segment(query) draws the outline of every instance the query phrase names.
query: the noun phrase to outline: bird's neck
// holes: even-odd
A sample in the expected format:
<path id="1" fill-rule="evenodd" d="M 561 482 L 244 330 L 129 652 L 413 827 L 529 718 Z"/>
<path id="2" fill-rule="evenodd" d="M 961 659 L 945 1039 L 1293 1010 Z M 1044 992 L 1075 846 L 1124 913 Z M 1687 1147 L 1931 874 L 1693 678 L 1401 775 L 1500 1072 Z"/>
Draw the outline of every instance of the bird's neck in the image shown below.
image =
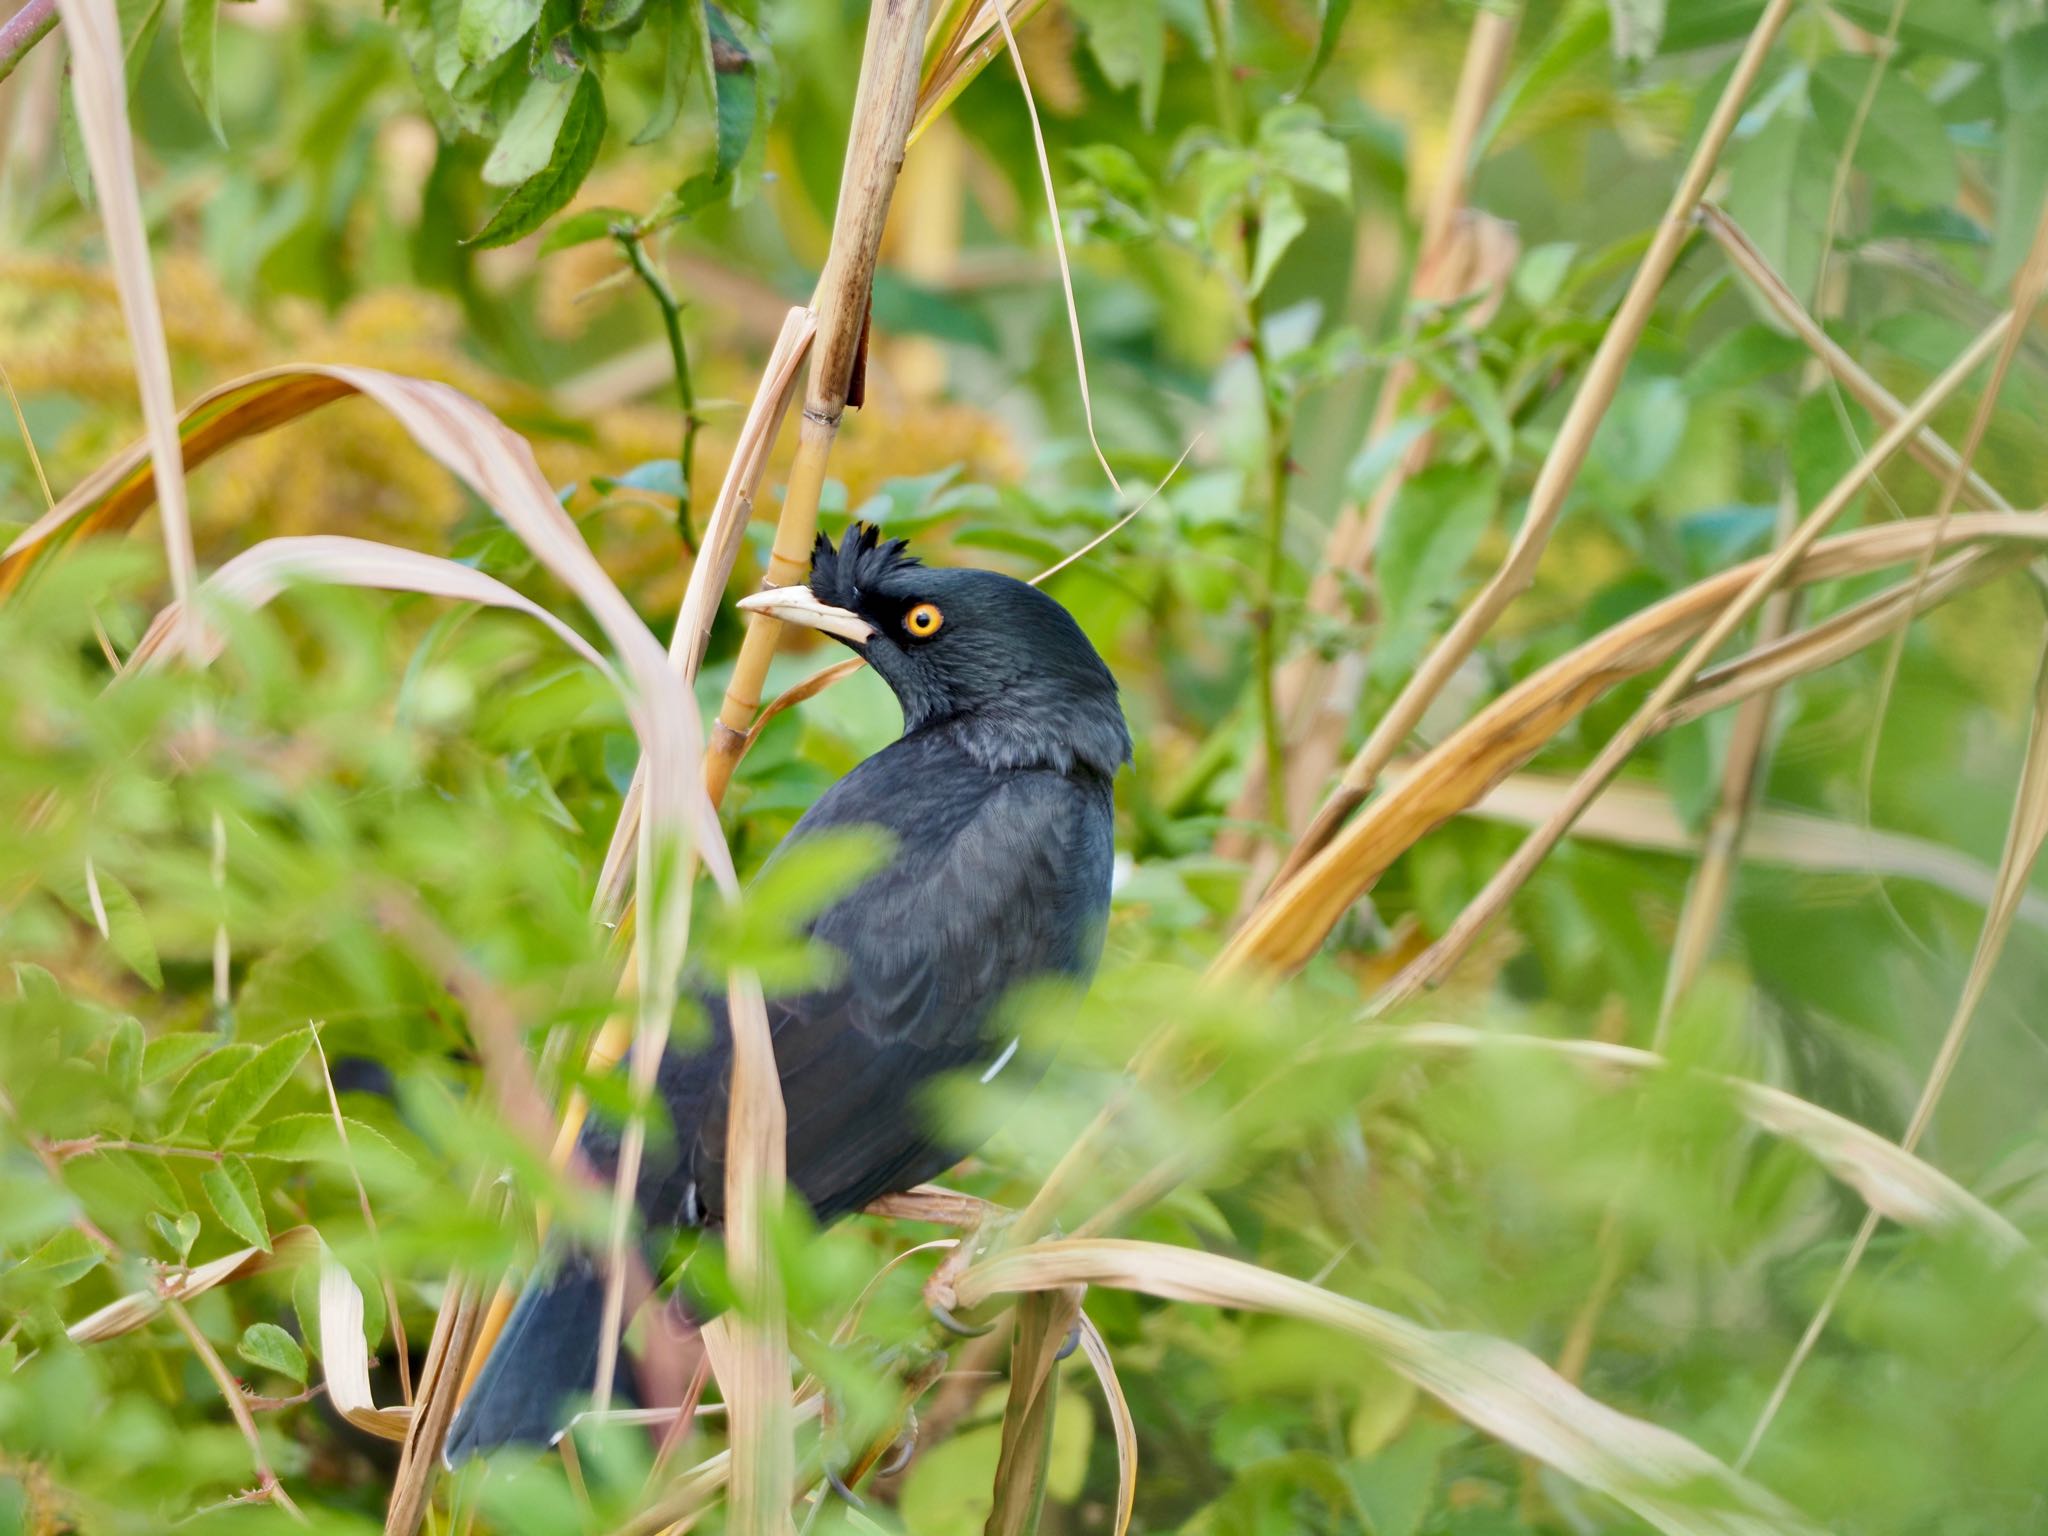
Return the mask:
<path id="1" fill-rule="evenodd" d="M 1110 780 L 1131 754 L 1130 738 L 1116 698 L 1070 697 L 1055 702 L 1033 697 L 1035 690 L 1026 685 L 978 703 L 971 709 L 925 719 L 906 718 L 905 736 L 926 732 L 943 733 L 970 759 L 990 771 L 1048 769 L 1062 773 L 1089 772 Z"/>

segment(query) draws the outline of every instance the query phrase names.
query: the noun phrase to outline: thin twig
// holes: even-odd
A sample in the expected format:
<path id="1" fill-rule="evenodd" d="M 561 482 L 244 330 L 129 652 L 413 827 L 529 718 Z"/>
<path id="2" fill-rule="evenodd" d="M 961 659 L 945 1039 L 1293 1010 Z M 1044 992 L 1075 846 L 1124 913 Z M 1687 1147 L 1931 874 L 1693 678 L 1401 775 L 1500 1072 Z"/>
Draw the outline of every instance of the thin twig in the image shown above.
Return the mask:
<path id="1" fill-rule="evenodd" d="M 0 82 L 9 77 L 32 48 L 57 25 L 58 15 L 56 0 L 28 0 L 24 6 L 0 25 Z"/>
<path id="2" fill-rule="evenodd" d="M 221 1391 L 240 1430 L 248 1444 L 263 1496 L 285 1510 L 298 1524 L 305 1525 L 307 1521 L 275 1474 L 262 1447 L 260 1435 L 241 1387 L 226 1367 L 212 1344 L 196 1326 L 180 1301 L 166 1300 L 163 1308 L 180 1329 Z"/>
<path id="3" fill-rule="evenodd" d="M 397 1359 L 403 1403 L 410 1405 L 414 1399 L 409 1348 L 395 1286 L 372 1207 L 350 1146 L 346 1119 L 342 1113 L 321 1035 L 322 1025 L 315 1021 L 310 1031 L 343 1157 L 354 1185 L 377 1267 Z"/>

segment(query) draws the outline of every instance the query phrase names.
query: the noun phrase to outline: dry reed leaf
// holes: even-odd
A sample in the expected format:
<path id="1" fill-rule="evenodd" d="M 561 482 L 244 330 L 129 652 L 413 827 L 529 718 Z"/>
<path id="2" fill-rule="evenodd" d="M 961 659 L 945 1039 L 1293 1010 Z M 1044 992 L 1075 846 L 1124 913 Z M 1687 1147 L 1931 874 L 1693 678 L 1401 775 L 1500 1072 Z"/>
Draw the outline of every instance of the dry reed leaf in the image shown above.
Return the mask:
<path id="1" fill-rule="evenodd" d="M 1120 1383 L 1112 1355 L 1098 1328 L 1083 1310 L 1078 1317 L 1081 1347 L 1101 1386 L 1109 1411 L 1116 1445 L 1118 1466 L 1118 1495 L 1111 1536 L 1127 1536 L 1134 1508 L 1139 1451 L 1134 1417 Z"/>
<path id="2" fill-rule="evenodd" d="M 1572 1386 L 1525 1349 L 1495 1337 L 1433 1330 L 1393 1313 L 1222 1255 L 1133 1240 L 1051 1240 L 997 1254 L 967 1271 L 959 1287 L 959 1302 L 971 1306 L 998 1294 L 1052 1290 L 1081 1285 L 1107 1286 L 1191 1303 L 1274 1313 L 1345 1331 L 1370 1345 L 1385 1362 L 1477 1428 L 1619 1503 L 1669 1536 L 1762 1536 L 1766 1533 L 1818 1533 L 1784 1503 L 1681 1436 L 1603 1405 Z"/>
<path id="3" fill-rule="evenodd" d="M 1022 25 L 1042 8 L 1046 0 L 959 0 L 947 9 L 958 14 L 954 28 L 945 28 L 946 15 L 935 18 L 926 53 L 927 62 L 908 142 L 913 145 L 987 66 L 1001 45 L 997 24 L 998 13 L 1012 25 Z M 938 46 L 942 34 L 946 40 L 944 46 Z"/>
<path id="4" fill-rule="evenodd" d="M 161 480 L 166 552 L 173 593 L 180 601 L 189 597 L 195 569 L 170 364 L 135 174 L 127 111 L 125 61 L 119 18 L 113 0 L 58 0 L 69 48 L 78 124 L 97 192 L 121 304 L 134 355 L 133 363 L 153 461 Z"/>
<path id="5" fill-rule="evenodd" d="M 166 1301 L 184 1301 L 216 1287 L 252 1274 L 301 1262 L 319 1249 L 318 1235 L 311 1226 L 297 1226 L 274 1235 L 270 1253 L 254 1247 L 240 1249 L 189 1270 L 164 1270 L 152 1288 L 129 1293 L 69 1326 L 66 1336 L 75 1344 L 91 1344 L 137 1331 L 161 1313 Z"/>
<path id="6" fill-rule="evenodd" d="M 318 1295 L 321 1365 L 329 1396 L 337 1411 L 355 1427 L 389 1441 L 405 1441 L 415 1414 L 411 1408 L 377 1406 L 371 1390 L 363 1298 L 349 1271 L 322 1246 Z M 391 1327 L 401 1326 L 394 1316 Z"/>

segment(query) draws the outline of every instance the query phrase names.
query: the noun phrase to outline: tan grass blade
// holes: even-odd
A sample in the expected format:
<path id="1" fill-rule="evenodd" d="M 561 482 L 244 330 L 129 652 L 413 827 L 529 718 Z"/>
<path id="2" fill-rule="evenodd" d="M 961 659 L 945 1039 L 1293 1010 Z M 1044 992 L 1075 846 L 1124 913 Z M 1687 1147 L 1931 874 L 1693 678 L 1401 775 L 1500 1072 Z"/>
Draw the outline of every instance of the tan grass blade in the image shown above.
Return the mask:
<path id="1" fill-rule="evenodd" d="M 310 1031 L 340 1148 L 358 1198 L 358 1205 L 376 1260 L 399 1371 L 402 1396 L 409 1406 L 413 1396 L 413 1383 L 409 1349 L 398 1294 L 384 1250 L 374 1211 L 350 1146 L 346 1117 L 342 1113 L 318 1022 Z"/>
<path id="2" fill-rule="evenodd" d="M 1131 1523 L 1136 1493 L 1139 1449 L 1134 1417 L 1119 1380 L 1113 1356 L 1095 1323 L 1082 1311 L 1078 1318 L 1082 1351 L 1096 1375 L 1110 1413 L 1118 1460 L 1118 1494 L 1111 1536 L 1126 1536 Z"/>
<path id="3" fill-rule="evenodd" d="M 991 61 L 1001 44 L 996 19 L 999 14 L 1012 25 L 1021 26 L 1044 6 L 1044 0 L 969 0 L 942 50 L 933 55 L 920 90 L 908 143 L 914 145 Z"/>
<path id="4" fill-rule="evenodd" d="M 1091 1285 L 1131 1290 L 1176 1301 L 1277 1313 L 1343 1331 L 1369 1344 L 1385 1362 L 1474 1426 L 1589 1488 L 1603 1493 L 1670 1536 L 1760 1536 L 1767 1532 L 1814 1532 L 1814 1528 L 1770 1494 L 1672 1431 L 1615 1411 L 1582 1393 L 1521 1347 L 1490 1336 L 1436 1331 L 1390 1312 L 1222 1255 L 1150 1243 L 1103 1240 L 1051 1240 L 1000 1253 L 966 1271 L 957 1299 L 970 1307 L 999 1294 Z"/>
<path id="5" fill-rule="evenodd" d="M 118 15 L 112 0 L 58 0 L 70 51 L 78 123 L 97 192 L 128 332 L 152 456 L 160 479 L 166 553 L 173 593 L 180 601 L 190 595 L 195 568 L 169 359 L 135 174 L 127 111 L 125 61 Z"/>
<path id="6" fill-rule="evenodd" d="M 1318 848 L 1371 790 L 1381 770 L 1399 751 L 1432 702 L 1514 600 L 1531 585 L 1547 543 L 1669 275 L 1690 233 L 1692 219 L 1772 44 L 1793 7 L 1790 0 L 1770 0 L 1753 27 L 1655 235 L 1578 388 L 1539 474 L 1522 522 L 1505 562 L 1415 671 L 1347 769 L 1339 788 L 1318 814 L 1303 840 Z"/>

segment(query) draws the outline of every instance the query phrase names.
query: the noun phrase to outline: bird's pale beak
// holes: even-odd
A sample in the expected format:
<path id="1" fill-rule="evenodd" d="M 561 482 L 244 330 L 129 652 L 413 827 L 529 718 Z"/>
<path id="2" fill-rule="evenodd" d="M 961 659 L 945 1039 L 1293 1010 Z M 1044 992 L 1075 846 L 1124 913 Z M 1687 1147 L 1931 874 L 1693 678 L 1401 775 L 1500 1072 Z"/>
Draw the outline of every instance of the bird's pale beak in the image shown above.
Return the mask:
<path id="1" fill-rule="evenodd" d="M 864 644 L 878 632 L 874 626 L 854 612 L 823 602 L 806 587 L 771 588 L 741 599 L 735 604 L 741 611 L 766 615 L 784 622 L 817 630 L 856 645 Z"/>

